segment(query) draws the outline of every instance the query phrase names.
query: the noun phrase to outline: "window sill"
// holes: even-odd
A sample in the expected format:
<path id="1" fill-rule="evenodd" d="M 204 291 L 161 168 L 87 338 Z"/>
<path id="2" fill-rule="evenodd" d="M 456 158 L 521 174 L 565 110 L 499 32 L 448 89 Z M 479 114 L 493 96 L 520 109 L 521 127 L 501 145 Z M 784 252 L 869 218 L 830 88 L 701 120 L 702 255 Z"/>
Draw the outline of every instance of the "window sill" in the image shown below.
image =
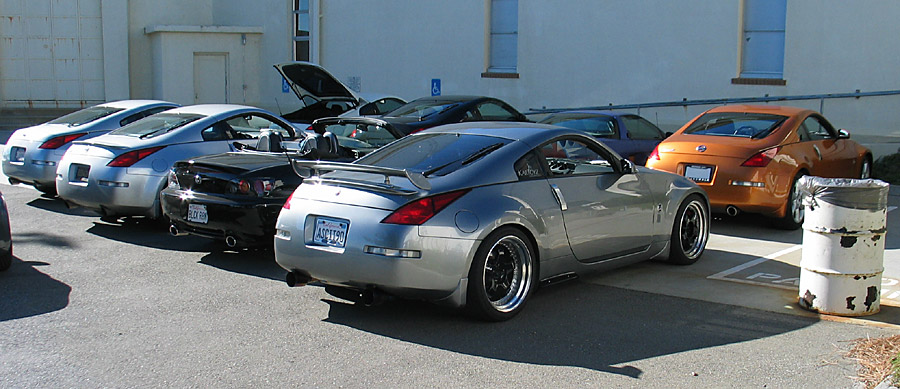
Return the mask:
<path id="1" fill-rule="evenodd" d="M 787 81 L 782 79 L 758 78 L 732 78 L 731 81 L 732 84 L 743 85 L 762 85 L 785 86 Z"/>
<path id="2" fill-rule="evenodd" d="M 513 79 L 519 79 L 519 73 L 497 72 L 483 72 L 481 75 L 482 78 L 492 78 Z"/>

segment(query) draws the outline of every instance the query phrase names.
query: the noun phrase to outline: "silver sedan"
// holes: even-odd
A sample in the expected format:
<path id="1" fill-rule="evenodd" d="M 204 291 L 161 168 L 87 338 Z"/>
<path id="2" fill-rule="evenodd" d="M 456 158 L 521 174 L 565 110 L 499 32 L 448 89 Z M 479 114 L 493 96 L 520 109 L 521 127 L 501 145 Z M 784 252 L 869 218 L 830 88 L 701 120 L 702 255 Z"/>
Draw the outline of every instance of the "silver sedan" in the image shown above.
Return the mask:
<path id="1" fill-rule="evenodd" d="M 76 141 L 63 156 L 56 173 L 56 186 L 60 197 L 68 203 L 97 211 L 104 217 L 141 216 L 160 218 L 159 193 L 167 182 L 167 174 L 176 161 L 204 155 L 235 151 L 243 143 L 255 146 L 260 135 L 265 132 L 278 132 L 283 139 L 295 139 L 296 133 L 291 124 L 272 113 L 258 108 L 236 105 L 194 105 L 175 109 L 154 115 L 87 141 Z"/>
<path id="2" fill-rule="evenodd" d="M 574 278 L 584 273 L 662 257 L 675 264 L 692 264 L 704 253 L 709 231 L 709 205 L 704 191 L 684 177 L 634 166 L 604 145 L 581 132 L 546 125 L 519 123 L 465 123 L 439 127 L 408 136 L 349 164 L 293 160 L 294 171 L 306 178 L 286 203 L 277 221 L 274 249 L 277 263 L 288 271 L 287 284 L 294 286 L 320 280 L 333 295 L 368 303 L 385 294 L 468 307 L 476 315 L 489 320 L 505 320 L 518 313 L 537 285 Z"/>
<path id="3" fill-rule="evenodd" d="M 125 100 L 105 103 L 83 109 L 42 124 L 17 130 L 10 137 L 2 154 L 2 169 L 12 182 L 23 182 L 34 186 L 40 191 L 51 194 L 56 193 L 55 182 L 57 165 L 74 140 L 85 140 L 96 137 L 150 115 L 177 107 L 175 103 L 153 100 Z"/>

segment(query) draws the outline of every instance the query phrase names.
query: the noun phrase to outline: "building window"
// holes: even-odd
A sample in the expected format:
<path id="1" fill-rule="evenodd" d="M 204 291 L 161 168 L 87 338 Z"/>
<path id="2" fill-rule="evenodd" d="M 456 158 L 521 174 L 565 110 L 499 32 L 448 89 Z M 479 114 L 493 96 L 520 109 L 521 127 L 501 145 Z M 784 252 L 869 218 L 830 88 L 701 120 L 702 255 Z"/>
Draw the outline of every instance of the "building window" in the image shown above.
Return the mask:
<path id="1" fill-rule="evenodd" d="M 294 59 L 298 61 L 310 61 L 310 21 L 309 0 L 294 0 L 294 34 L 293 38 L 294 44 Z"/>
<path id="2" fill-rule="evenodd" d="M 518 27 L 518 0 L 491 0 L 490 21 L 490 41 L 489 62 L 487 72 L 482 76 L 489 77 L 506 77 L 515 76 L 517 71 L 517 49 Z"/>
<path id="3" fill-rule="evenodd" d="M 784 84 L 783 79 L 784 58 L 785 50 L 786 0 L 744 0 L 741 70 L 739 78 L 749 82 L 734 82 L 759 84 L 760 81 L 771 80 L 763 84 Z"/>

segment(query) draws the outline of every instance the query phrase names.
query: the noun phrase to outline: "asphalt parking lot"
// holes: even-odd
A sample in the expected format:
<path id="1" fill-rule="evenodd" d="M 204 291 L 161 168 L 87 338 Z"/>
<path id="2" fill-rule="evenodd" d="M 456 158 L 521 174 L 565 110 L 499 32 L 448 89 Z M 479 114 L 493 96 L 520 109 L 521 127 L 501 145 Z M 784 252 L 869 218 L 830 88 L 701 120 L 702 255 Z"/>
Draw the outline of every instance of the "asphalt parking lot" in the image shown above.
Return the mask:
<path id="1" fill-rule="evenodd" d="M 900 242 L 897 238 L 898 212 L 889 212 L 882 313 L 849 320 L 802 311 L 796 304 L 802 231 L 786 232 L 769 228 L 764 219 L 748 216 L 714 220 L 708 250 L 696 265 L 683 267 L 648 262 L 542 289 L 519 316 L 506 323 L 481 323 L 444 308 L 416 302 L 394 301 L 375 307 L 356 307 L 326 295 L 321 287 L 287 288 L 270 251 L 225 251 L 223 245 L 197 237 L 170 237 L 161 226 L 139 220 L 114 225 L 23 186 L 0 185 L 10 208 L 16 257 L 10 270 L 0 274 L 0 387 L 240 386 L 409 387 L 464 386 L 532 387 L 553 385 L 563 387 L 851 387 L 856 364 L 842 357 L 853 338 L 894 334 L 900 326 Z M 898 206 L 900 195 L 892 194 L 888 205 Z"/>

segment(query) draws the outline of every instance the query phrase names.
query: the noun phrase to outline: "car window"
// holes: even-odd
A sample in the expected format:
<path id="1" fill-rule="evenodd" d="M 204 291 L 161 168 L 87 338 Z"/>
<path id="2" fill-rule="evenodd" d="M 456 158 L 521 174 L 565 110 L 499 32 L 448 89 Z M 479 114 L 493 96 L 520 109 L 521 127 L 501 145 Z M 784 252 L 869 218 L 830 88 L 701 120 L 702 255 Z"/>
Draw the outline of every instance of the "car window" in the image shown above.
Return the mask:
<path id="1" fill-rule="evenodd" d="M 377 114 L 383 114 L 394 110 L 404 104 L 404 101 L 396 98 L 385 98 L 375 102 L 377 109 Z"/>
<path id="2" fill-rule="evenodd" d="M 514 169 L 517 175 L 520 180 L 526 180 L 530 179 L 543 178 L 544 176 L 543 168 L 540 161 L 540 158 L 537 153 L 531 151 L 517 160 L 514 165 Z"/>
<path id="3" fill-rule="evenodd" d="M 363 164 L 422 172 L 427 176 L 434 175 L 445 175 L 484 157 L 512 141 L 508 139 L 481 135 L 437 133 L 435 134 L 424 134 L 405 137 L 361 158 L 358 163 Z"/>
<path id="4" fill-rule="evenodd" d="M 413 117 L 423 119 L 436 114 L 442 113 L 457 106 L 460 103 L 449 101 L 434 101 L 436 100 L 426 101 L 418 100 L 405 104 L 390 112 L 385 116 L 398 117 Z"/>
<path id="5" fill-rule="evenodd" d="M 144 120 L 140 120 L 127 125 L 113 131 L 109 134 L 119 135 L 134 136 L 144 138 L 150 138 L 164 134 L 176 129 L 196 120 L 204 117 L 203 115 L 193 114 L 176 114 L 164 112 L 149 116 Z"/>
<path id="6" fill-rule="evenodd" d="M 665 138 L 663 132 L 657 127 L 642 117 L 634 115 L 626 115 L 621 118 L 627 129 L 629 138 L 636 140 L 661 140 Z"/>
<path id="7" fill-rule="evenodd" d="M 144 110 L 131 115 L 119 121 L 120 126 L 124 126 L 148 116 L 170 109 L 175 107 L 173 106 L 160 106 Z"/>
<path id="8" fill-rule="evenodd" d="M 235 133 L 231 126 L 225 121 L 220 121 L 202 130 L 201 135 L 204 141 L 218 141 L 235 139 Z"/>
<path id="9" fill-rule="evenodd" d="M 539 153 L 543 156 L 553 176 L 563 176 L 589 174 L 613 173 L 615 170 L 610 160 L 603 153 L 589 145 L 577 139 L 564 138 L 549 142 L 538 148 Z"/>
<path id="10" fill-rule="evenodd" d="M 340 140 L 341 144 L 345 144 L 344 139 L 352 139 L 365 144 L 360 146 L 370 148 L 383 146 L 397 139 L 388 129 L 380 125 L 363 123 L 336 123 L 324 126 L 324 131 L 334 133 Z"/>
<path id="11" fill-rule="evenodd" d="M 606 115 L 586 113 L 562 113 L 549 116 L 540 121 L 540 123 L 551 124 L 585 132 L 593 136 L 603 138 L 618 138 L 618 127 L 615 118 Z"/>
<path id="12" fill-rule="evenodd" d="M 808 139 L 802 139 L 804 138 L 801 134 L 801 140 L 813 140 L 834 139 L 833 129 L 831 127 L 827 122 L 823 123 L 816 116 L 811 116 L 803 121 L 801 129 L 805 129 Z"/>
<path id="13" fill-rule="evenodd" d="M 271 130 L 280 134 L 285 139 L 293 139 L 294 133 L 292 130 L 278 123 L 263 116 L 255 114 L 246 114 L 231 118 L 226 121 L 227 125 L 233 130 L 232 136 L 236 139 L 254 139 L 258 138 L 262 130 Z"/>
<path id="14" fill-rule="evenodd" d="M 690 127 L 683 132 L 687 134 L 742 137 L 758 139 L 763 138 L 769 135 L 785 121 L 787 117 L 779 115 L 739 112 L 717 112 L 704 114 L 692 123 Z"/>
<path id="15" fill-rule="evenodd" d="M 479 115 L 481 120 L 490 121 L 503 121 L 518 120 L 519 116 L 516 112 L 511 111 L 505 107 L 495 102 L 485 102 L 478 105 L 476 109 Z"/>
<path id="16" fill-rule="evenodd" d="M 123 110 L 123 108 L 119 108 L 100 106 L 94 106 L 71 113 L 50 121 L 49 124 L 63 124 L 71 127 L 86 124 Z"/>

